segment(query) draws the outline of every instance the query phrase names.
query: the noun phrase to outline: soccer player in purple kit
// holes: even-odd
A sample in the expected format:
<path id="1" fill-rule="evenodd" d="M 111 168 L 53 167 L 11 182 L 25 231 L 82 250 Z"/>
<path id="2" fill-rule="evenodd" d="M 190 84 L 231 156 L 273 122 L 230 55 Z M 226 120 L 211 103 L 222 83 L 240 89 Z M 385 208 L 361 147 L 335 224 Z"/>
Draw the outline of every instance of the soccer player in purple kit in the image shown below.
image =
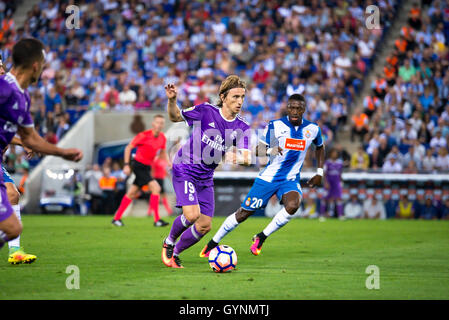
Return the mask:
<path id="1" fill-rule="evenodd" d="M 327 192 L 327 194 L 322 203 L 320 209 L 320 213 L 322 216 L 333 207 L 334 202 L 336 207 L 336 208 L 339 219 L 344 219 L 343 211 L 342 190 L 342 179 L 341 179 L 343 168 L 343 161 L 339 157 L 338 151 L 336 149 L 332 149 L 330 153 L 329 158 L 324 165 L 324 170 L 326 173 L 324 186 Z M 331 210 L 333 215 L 334 210 Z"/>
<path id="2" fill-rule="evenodd" d="M 45 53 L 44 46 L 41 41 L 33 38 L 25 38 L 18 41 L 14 46 L 12 50 L 12 54 L 13 68 L 5 75 L 0 77 L 0 107 L 2 111 L 0 113 L 0 149 L 2 154 L 13 138 L 18 133 L 24 146 L 36 152 L 48 155 L 59 156 L 67 160 L 78 161 L 82 159 L 83 155 L 82 151 L 74 148 L 66 149 L 60 148 L 45 141 L 35 130 L 33 120 L 30 114 L 30 97 L 26 90 L 30 84 L 37 82 L 42 72 L 45 61 Z M 5 185 L 3 179 L 3 175 L 0 175 L 0 248 L 7 242 L 14 239 L 19 236 L 22 231 L 22 224 L 16 215 L 8 199 Z"/>
<path id="3" fill-rule="evenodd" d="M 245 96 L 246 85 L 237 75 L 230 75 L 222 82 L 219 91 L 220 102 L 216 105 L 205 103 L 181 110 L 176 103 L 177 89 L 173 84 L 169 84 L 165 87 L 168 100 L 168 111 L 170 120 L 174 122 L 184 121 L 193 129 L 188 141 L 180 148 L 173 161 L 173 175 L 172 179 L 177 201 L 176 206 L 182 207 L 183 213 L 175 219 L 169 234 L 164 241 L 161 258 L 166 267 L 183 268 L 179 257 L 180 253 L 198 242 L 211 228 L 211 223 L 214 212 L 214 200 L 213 173 L 226 152 L 235 146 L 237 150 L 236 157 L 237 163 L 248 166 L 251 162 L 251 155 L 249 147 L 250 134 L 249 129 L 249 124 L 239 116 Z"/>

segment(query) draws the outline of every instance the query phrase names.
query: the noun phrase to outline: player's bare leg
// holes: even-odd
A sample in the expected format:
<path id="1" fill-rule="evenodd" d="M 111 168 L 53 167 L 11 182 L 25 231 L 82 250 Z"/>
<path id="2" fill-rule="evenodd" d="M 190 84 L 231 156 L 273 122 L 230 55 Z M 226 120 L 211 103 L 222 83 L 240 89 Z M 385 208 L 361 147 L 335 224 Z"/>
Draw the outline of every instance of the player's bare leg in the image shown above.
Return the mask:
<path id="1" fill-rule="evenodd" d="M 282 196 L 282 202 L 284 203 L 284 207 L 276 214 L 272 220 L 263 231 L 255 235 L 252 240 L 253 241 L 250 250 L 254 255 L 259 255 L 261 252 L 262 246 L 266 239 L 273 233 L 288 223 L 299 208 L 301 201 L 301 195 L 296 191 L 290 191 Z"/>
<path id="2" fill-rule="evenodd" d="M 214 236 L 203 249 L 200 253 L 200 257 L 208 257 L 211 250 L 216 247 L 219 243 L 226 235 L 237 227 L 241 223 L 254 213 L 254 211 L 250 211 L 240 207 L 237 211 L 227 217 L 218 230 Z"/>

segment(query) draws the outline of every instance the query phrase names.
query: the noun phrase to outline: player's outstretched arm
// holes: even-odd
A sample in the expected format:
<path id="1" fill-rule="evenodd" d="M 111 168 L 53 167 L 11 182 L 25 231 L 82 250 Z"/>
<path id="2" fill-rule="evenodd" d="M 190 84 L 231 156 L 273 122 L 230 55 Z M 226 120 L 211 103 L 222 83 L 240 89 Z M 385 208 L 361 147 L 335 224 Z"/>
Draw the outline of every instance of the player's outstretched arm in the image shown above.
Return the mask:
<path id="1" fill-rule="evenodd" d="M 166 95 L 168 99 L 167 106 L 167 107 L 169 118 L 172 122 L 181 122 L 185 120 L 182 118 L 180 110 L 176 102 L 177 93 L 177 89 L 175 85 L 173 84 L 169 84 L 165 86 Z"/>
<path id="2" fill-rule="evenodd" d="M 11 145 L 15 145 L 22 146 L 26 153 L 28 159 L 31 159 L 34 155 L 35 153 L 29 148 L 23 145 L 21 139 L 15 136 L 14 136 L 10 143 Z"/>
<path id="3" fill-rule="evenodd" d="M 283 149 L 279 146 L 275 146 L 271 148 L 267 147 L 269 146 L 263 143 L 259 143 L 256 148 L 256 156 L 259 157 L 271 156 L 282 155 L 283 153 Z"/>
<path id="4" fill-rule="evenodd" d="M 317 172 L 307 183 L 308 187 L 314 188 L 312 187 L 320 186 L 322 182 L 323 171 L 324 161 L 324 154 L 325 150 L 324 145 L 323 143 L 321 146 L 316 148 L 316 157 L 318 168 Z"/>
<path id="5" fill-rule="evenodd" d="M 35 152 L 41 153 L 47 155 L 52 155 L 64 158 L 64 159 L 77 162 L 81 160 L 83 156 L 83 154 L 81 150 L 75 148 L 63 149 L 51 144 L 46 141 L 36 132 L 34 128 L 30 127 L 19 127 L 18 132 L 22 142 L 23 146 L 29 148 Z"/>

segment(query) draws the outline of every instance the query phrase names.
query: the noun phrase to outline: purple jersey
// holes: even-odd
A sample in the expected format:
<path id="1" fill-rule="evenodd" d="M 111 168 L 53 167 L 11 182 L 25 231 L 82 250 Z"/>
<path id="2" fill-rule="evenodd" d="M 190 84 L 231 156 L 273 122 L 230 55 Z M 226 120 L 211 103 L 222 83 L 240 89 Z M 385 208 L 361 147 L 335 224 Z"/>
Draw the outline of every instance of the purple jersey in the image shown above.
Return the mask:
<path id="1" fill-rule="evenodd" d="M 203 180 L 212 179 L 214 171 L 222 159 L 224 155 L 233 145 L 238 149 L 249 149 L 250 134 L 249 125 L 243 118 L 238 115 L 234 120 L 226 120 L 221 113 L 221 108 L 208 103 L 204 103 L 193 107 L 181 110 L 181 115 L 188 125 L 193 128 L 188 141 L 179 149 L 173 161 L 173 170 L 174 174 L 180 176 L 187 175 L 199 180 Z"/>
<path id="2" fill-rule="evenodd" d="M 325 175 L 327 182 L 331 185 L 339 185 L 341 182 L 341 176 L 343 169 L 343 164 L 342 160 L 338 159 L 334 161 L 333 161 L 329 159 L 325 162 L 324 166 L 325 166 L 326 175 Z"/>
<path id="3" fill-rule="evenodd" d="M 328 183 L 328 190 L 327 199 L 333 198 L 338 199 L 342 197 L 342 191 L 341 176 L 343 169 L 343 161 L 339 159 L 333 161 L 329 159 L 324 164 L 326 174 L 325 175 L 326 180 Z"/>
<path id="4" fill-rule="evenodd" d="M 20 87 L 14 75 L 8 73 L 5 75 L 0 77 L 0 106 L 1 110 L 0 115 L 0 151 L 3 156 L 3 152 L 9 144 L 17 132 L 19 126 L 24 127 L 32 127 L 34 126 L 32 118 L 29 111 L 30 109 L 30 98 L 28 92 Z M 3 181 L 3 176 L 0 174 L 0 181 Z"/>

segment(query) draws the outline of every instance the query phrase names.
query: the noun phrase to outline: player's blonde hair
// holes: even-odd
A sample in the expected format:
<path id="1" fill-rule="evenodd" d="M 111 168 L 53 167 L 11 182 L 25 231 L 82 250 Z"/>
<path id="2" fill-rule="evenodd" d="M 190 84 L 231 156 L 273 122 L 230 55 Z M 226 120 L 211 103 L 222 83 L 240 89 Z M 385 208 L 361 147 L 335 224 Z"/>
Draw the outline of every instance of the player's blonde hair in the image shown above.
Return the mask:
<path id="1" fill-rule="evenodd" d="M 223 94 L 225 99 L 229 91 L 230 90 L 234 88 L 242 88 L 246 90 L 246 85 L 245 81 L 241 80 L 237 75 L 229 75 L 221 84 L 219 90 L 219 100 L 217 104 L 218 107 L 222 107 L 223 103 L 223 99 L 221 97 Z"/>

